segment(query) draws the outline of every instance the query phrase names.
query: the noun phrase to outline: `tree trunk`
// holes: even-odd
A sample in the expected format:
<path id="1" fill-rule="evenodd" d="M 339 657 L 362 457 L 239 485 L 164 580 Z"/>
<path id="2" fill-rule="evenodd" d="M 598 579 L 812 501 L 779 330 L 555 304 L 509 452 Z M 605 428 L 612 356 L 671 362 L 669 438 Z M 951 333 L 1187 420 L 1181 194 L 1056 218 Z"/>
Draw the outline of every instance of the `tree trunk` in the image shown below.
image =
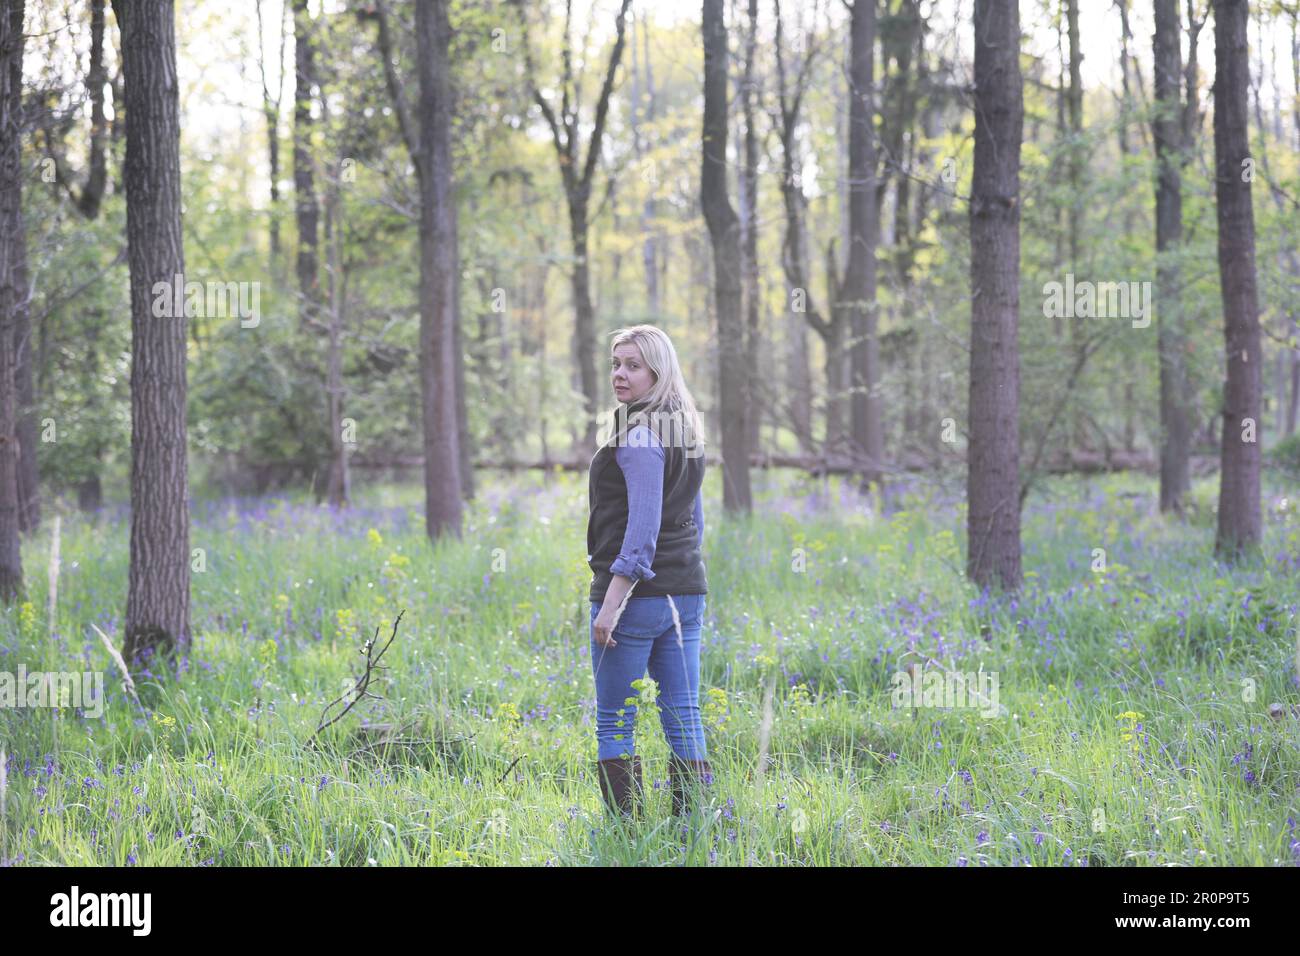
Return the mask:
<path id="1" fill-rule="evenodd" d="M 851 14 L 849 137 L 849 246 L 843 284 L 838 291 L 837 308 L 844 308 L 853 339 L 850 355 L 852 380 L 851 407 L 852 432 L 857 454 L 864 456 L 863 480 L 878 485 L 883 477 L 883 440 L 880 392 L 879 345 L 877 337 L 875 238 L 876 228 L 875 157 L 872 129 L 873 101 L 872 90 L 876 0 L 855 0 Z"/>
<path id="2" fill-rule="evenodd" d="M 1080 260 L 1080 242 L 1082 227 L 1082 191 L 1087 159 L 1082 142 L 1083 130 L 1083 92 L 1081 74 L 1082 53 L 1079 26 L 1078 0 L 1066 0 L 1066 17 L 1069 52 L 1069 83 L 1067 99 L 1070 143 L 1067 151 L 1070 188 L 1070 200 L 1067 213 L 1069 270 L 1078 276 L 1083 264 Z M 1070 404 L 1067 448 L 1090 449 L 1084 426 L 1081 404 L 1075 402 Z M 1070 320 L 1071 349 L 1077 363 L 1084 347 L 1082 319 L 1076 316 Z"/>
<path id="3" fill-rule="evenodd" d="M 21 561 L 17 418 L 17 397 L 15 375 L 18 318 L 28 310 L 25 228 L 22 207 L 22 101 L 24 0 L 0 0 L 0 601 L 9 606 L 22 595 L 24 586 Z"/>
<path id="4" fill-rule="evenodd" d="M 846 312 L 832 303 L 829 319 L 822 335 L 825 348 L 825 371 L 827 383 L 825 453 L 829 455 L 841 451 L 840 446 L 847 441 L 844 424 L 846 386 L 850 369 L 845 360 L 845 339 L 849 332 Z M 833 301 L 840 284 L 836 263 L 834 240 L 828 243 L 825 259 L 826 271 L 826 288 Z"/>
<path id="5" fill-rule="evenodd" d="M 1290 387 L 1286 415 L 1286 426 L 1285 431 L 1287 436 L 1294 434 L 1297 424 L 1297 414 L 1300 409 L 1300 321 L 1293 319 L 1290 331 L 1293 343 L 1290 352 Z M 1291 27 L 1291 44 L 1293 89 L 1298 92 L 1293 101 L 1293 125 L 1296 136 L 1296 151 L 1300 154 L 1300 8 L 1290 11 Z"/>
<path id="6" fill-rule="evenodd" d="M 1119 152 L 1121 165 L 1127 165 L 1129 156 L 1138 151 L 1131 147 L 1129 139 L 1129 125 L 1133 96 L 1130 80 L 1130 48 L 1132 37 L 1127 5 L 1128 0 L 1115 0 L 1121 23 L 1121 97 L 1119 115 L 1117 124 Z M 1139 377 L 1138 363 L 1139 357 L 1129 350 L 1123 355 L 1121 374 L 1124 380 L 1123 442 L 1125 451 L 1134 452 L 1136 439 L 1138 404 L 1136 400 L 1136 382 Z M 1132 235 L 1135 231 L 1134 210 L 1126 205 L 1123 220 L 1123 235 Z"/>
<path id="7" fill-rule="evenodd" d="M 451 120 L 451 81 L 448 48 L 450 29 L 446 0 L 416 3 L 416 32 L 420 98 L 421 217 L 420 222 L 420 293 L 421 305 L 420 350 L 423 409 L 427 532 L 434 540 L 447 532 L 460 536 L 462 517 L 461 465 L 456 386 L 459 264 L 450 147 Z"/>
<path id="8" fill-rule="evenodd" d="M 1191 429 L 1186 361 L 1186 338 L 1177 252 L 1182 240 L 1181 172 L 1187 146 L 1182 137 L 1181 57 L 1178 0 L 1155 0 L 1154 64 L 1156 116 L 1152 127 L 1158 166 L 1156 197 L 1157 296 L 1161 305 L 1157 317 L 1157 343 L 1159 370 L 1161 429 L 1160 466 L 1160 510 L 1182 513 L 1182 498 L 1190 487 L 1189 464 Z"/>
<path id="9" fill-rule="evenodd" d="M 790 420 L 803 452 L 811 455 L 815 446 L 812 425 L 812 386 L 806 326 L 812 326 L 824 340 L 829 334 L 829 325 L 819 314 L 812 294 L 805 228 L 807 204 L 796 168 L 798 164 L 796 130 L 808 69 L 800 68 L 792 96 L 788 88 L 783 45 L 783 27 L 779 0 L 774 0 L 775 30 L 774 46 L 779 114 L 779 123 L 776 130 L 782 147 L 781 189 L 785 219 L 781 258 L 787 285 L 785 301 L 793 321 L 787 324 L 790 345 L 788 390 L 790 395 Z"/>
<path id="10" fill-rule="evenodd" d="M 342 356 L 346 302 L 346 276 L 339 247 L 342 225 L 339 221 L 340 195 L 336 180 L 327 187 L 324 232 L 329 264 L 327 280 L 329 295 L 326 389 L 331 450 L 326 492 L 330 505 L 335 508 L 346 508 L 350 502 L 350 471 L 348 459 L 348 443 L 344 440 L 343 403 L 346 391 L 342 373 Z"/>
<path id="11" fill-rule="evenodd" d="M 737 217 L 728 199 L 726 161 L 728 94 L 728 54 L 722 0 L 703 0 L 704 94 L 702 148 L 701 202 L 713 249 L 715 306 L 717 314 L 719 369 L 718 385 L 723 465 L 723 505 L 726 512 L 751 512 L 752 504 L 749 474 L 747 387 L 745 332 L 740 312 L 741 296 L 741 258 Z"/>
<path id="12" fill-rule="evenodd" d="M 759 136 L 755 116 L 754 68 L 756 59 L 758 0 L 748 0 L 748 14 L 749 26 L 746 41 L 746 55 L 741 94 L 742 113 L 744 124 L 743 157 L 738 192 L 741 210 L 743 298 L 745 310 L 745 358 L 747 369 L 747 448 L 756 449 L 760 446 L 759 430 L 761 421 L 764 397 L 758 372 L 760 361 L 760 288 L 757 244 Z"/>
<path id="13" fill-rule="evenodd" d="M 599 384 L 594 360 L 595 320 L 590 291 L 588 216 L 594 174 L 601 148 L 614 81 L 625 42 L 625 23 L 631 0 L 622 0 L 615 24 L 615 39 L 595 111 L 595 118 L 584 160 L 579 158 L 579 129 L 581 125 L 572 69 L 572 48 L 567 14 L 561 59 L 565 66 L 560 81 L 562 103 L 559 117 L 536 83 L 536 71 L 527 37 L 527 12 L 521 0 L 515 0 L 524 15 L 524 40 L 525 70 L 532 94 L 550 128 L 567 200 L 575 265 L 571 278 L 575 320 L 573 352 L 579 371 L 580 387 L 584 397 L 584 418 L 581 441 L 586 448 L 595 448 L 597 425 L 596 414 Z"/>
<path id="14" fill-rule="evenodd" d="M 3 228 L 11 242 L 11 282 L 16 295 L 5 319 L 12 324 L 5 340 L 12 339 L 13 352 L 9 355 L 2 388 L 8 390 L 11 377 L 16 399 L 14 408 L 4 416 L 3 434 L 17 436 L 12 452 L 16 469 L 17 519 L 20 532 L 32 534 L 40 527 L 40 509 L 37 451 L 39 445 L 31 341 L 29 290 L 30 277 L 25 245 L 25 226 L 21 211 L 21 182 L 17 177 L 12 186 L 17 219 L 7 219 Z M 89 82 L 95 126 L 92 130 L 90 172 L 78 206 L 88 219 L 96 216 L 104 187 L 103 80 L 102 46 L 104 22 L 102 0 L 92 5 L 92 44 Z M 14 148 L 19 152 L 13 161 L 21 164 L 22 96 L 22 34 L 23 2 L 10 7 L 15 29 L 9 63 L 10 122 L 14 124 L 12 138 L 6 126 L 3 139 L 4 149 Z M 96 96 L 95 79 L 100 77 L 100 88 Z M 5 188 L 10 189 L 7 173 Z"/>
<path id="15" fill-rule="evenodd" d="M 91 44 L 89 69 L 87 77 L 87 89 L 91 104 L 92 114 L 89 163 L 87 180 L 78 201 L 79 210 L 85 218 L 93 220 L 97 217 L 107 180 L 105 148 L 108 127 L 104 106 L 104 88 L 107 78 L 104 62 L 104 43 L 105 19 L 104 0 L 91 0 Z"/>
<path id="16" fill-rule="evenodd" d="M 661 313 L 657 242 L 653 226 L 655 213 L 655 194 L 658 188 L 658 179 L 651 168 L 644 166 L 643 159 L 647 148 L 641 122 L 653 123 L 655 118 L 655 91 L 650 55 L 648 22 L 643 18 L 635 21 L 632 42 L 632 102 L 629 114 L 631 119 L 634 151 L 638 170 L 648 186 L 640 215 L 640 227 L 642 235 L 642 256 L 646 294 L 647 311 L 654 317 Z M 640 71 L 644 63 L 644 80 Z M 642 51 L 638 55 L 638 42 Z"/>
<path id="17" fill-rule="evenodd" d="M 125 175 L 132 325 L 132 438 L 130 564 L 123 655 L 130 662 L 157 651 L 187 650 L 190 642 L 190 575 L 186 411 L 187 367 L 187 324 L 184 310 L 173 306 L 183 297 L 184 265 L 181 219 L 178 92 L 173 0 L 115 0 L 114 8 L 120 29 L 127 121 Z M 160 291 L 173 307 L 155 316 Z"/>
<path id="18" fill-rule="evenodd" d="M 844 436 L 843 414 L 844 410 L 843 396 L 846 388 L 845 375 L 846 368 L 843 360 L 845 323 L 832 319 L 828 327 L 828 334 L 824 337 L 825 357 L 824 368 L 827 385 L 826 438 L 824 452 L 828 456 L 839 452 Z"/>
<path id="19" fill-rule="evenodd" d="M 975 145 L 970 207 L 970 276 L 972 301 L 969 410 L 967 575 L 977 586 L 1018 590 L 1021 579 L 1020 533 L 1018 312 L 1019 308 L 1019 172 L 1023 119 L 1023 99 L 1019 61 L 1019 15 L 1015 0 L 976 0 L 974 10 Z"/>
<path id="20" fill-rule="evenodd" d="M 465 383 L 465 353 L 462 324 L 460 318 L 461 287 L 460 282 L 459 251 L 457 246 L 454 259 L 453 308 L 451 322 L 452 357 L 454 368 L 455 405 L 457 426 L 457 442 L 461 500 L 472 501 L 476 492 L 476 483 L 473 464 L 474 446 L 468 423 L 467 398 Z M 458 212 L 453 189 L 449 184 L 448 191 L 452 237 L 459 237 Z M 450 165 L 450 148 L 448 147 L 448 162 Z"/>
<path id="21" fill-rule="evenodd" d="M 1223 400 L 1220 490 L 1215 555 L 1230 560 L 1258 547 L 1262 537 L 1260 490 L 1260 429 L 1262 356 L 1255 268 L 1255 241 L 1250 179 L 1244 161 L 1251 157 L 1247 131 L 1248 48 L 1247 43 L 1247 0 L 1215 0 L 1215 99 L 1214 122 L 1219 269 L 1222 293 L 1227 366 Z"/>
<path id="22" fill-rule="evenodd" d="M 920 323 L 911 318 L 915 314 L 913 274 L 925 204 L 924 183 L 917 183 L 916 209 L 921 213 L 914 229 L 911 169 L 928 167 L 924 160 L 918 164 L 915 155 L 922 150 L 916 134 L 918 100 L 925 70 L 925 22 L 921 16 L 919 0 L 903 0 L 888 27 L 880 30 L 883 95 L 879 112 L 884 164 L 877 161 L 876 210 L 883 209 L 888 186 L 893 183 L 893 257 L 897 286 L 894 298 L 903 336 L 899 353 L 905 398 L 902 404 L 902 434 L 910 439 L 927 427 L 922 407 L 927 381 L 923 387 L 916 377 Z M 882 215 L 876 212 L 877 238 Z"/>
<path id="23" fill-rule="evenodd" d="M 311 34 L 312 26 L 307 0 L 292 0 L 295 36 L 295 77 L 293 145 L 293 168 L 295 195 L 295 215 L 298 235 L 297 274 L 300 295 L 299 310 L 300 322 L 305 325 L 315 320 L 320 296 L 318 246 L 319 205 L 314 186 L 314 163 L 311 140 L 312 122 L 311 109 L 314 72 L 314 46 Z"/>
<path id="24" fill-rule="evenodd" d="M 78 506 L 81 511 L 89 514 L 99 510 L 102 505 L 102 489 L 99 474 L 93 474 L 77 484 Z"/>
<path id="25" fill-rule="evenodd" d="M 269 248 L 271 271 L 275 275 L 280 256 L 279 187 L 280 166 L 279 145 L 279 124 L 286 30 L 283 16 L 280 24 L 279 71 L 277 75 L 280 84 L 275 97 L 271 96 L 267 79 L 263 41 L 262 0 L 255 0 L 258 37 L 258 62 L 261 78 L 263 111 L 266 124 L 270 181 L 269 185 L 270 207 L 268 214 L 269 226 Z M 288 7 L 284 4 L 281 11 L 287 15 Z"/>
<path id="26" fill-rule="evenodd" d="M 596 444 L 596 423 L 595 412 L 599 398 L 594 352 L 595 328 L 595 311 L 591 296 L 587 193 L 586 189 L 580 193 L 569 198 L 570 231 L 575 262 L 571 277 L 571 289 L 575 313 L 575 327 L 573 349 L 579 372 L 579 384 L 584 400 L 584 419 L 581 434 L 582 448 L 593 449 Z M 595 149 L 594 142 L 588 149 Z"/>
<path id="27" fill-rule="evenodd" d="M 30 310 L 26 302 L 27 289 L 30 279 L 24 250 L 17 262 L 24 295 L 24 306 L 15 312 L 14 331 L 14 381 L 17 399 L 16 414 L 18 503 L 19 507 L 19 524 L 22 532 L 32 534 L 39 528 L 41 521 L 41 504 L 39 490 L 38 449 L 40 445 L 35 384 L 33 374 L 33 352 L 31 340 Z"/>
<path id="28" fill-rule="evenodd" d="M 788 341 L 787 372 L 786 388 L 789 394 L 789 423 L 796 436 L 801 454 L 811 455 L 815 448 L 811 410 L 812 384 L 809 366 L 809 350 L 806 324 L 801 316 L 796 315 L 784 325 Z"/>

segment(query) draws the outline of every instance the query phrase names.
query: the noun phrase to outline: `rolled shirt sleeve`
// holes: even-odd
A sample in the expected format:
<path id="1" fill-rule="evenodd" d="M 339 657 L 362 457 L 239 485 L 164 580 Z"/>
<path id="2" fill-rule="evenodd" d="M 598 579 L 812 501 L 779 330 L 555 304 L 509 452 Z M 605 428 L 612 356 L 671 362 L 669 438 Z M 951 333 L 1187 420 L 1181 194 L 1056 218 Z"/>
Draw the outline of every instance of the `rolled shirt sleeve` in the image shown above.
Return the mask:
<path id="1" fill-rule="evenodd" d="M 655 575 L 651 568 L 656 549 L 662 514 L 665 453 L 658 438 L 647 426 L 639 425 L 629 430 L 627 443 L 615 449 L 615 457 L 624 474 L 628 495 L 628 521 L 620 553 L 610 567 L 610 572 L 636 581 L 653 579 Z"/>

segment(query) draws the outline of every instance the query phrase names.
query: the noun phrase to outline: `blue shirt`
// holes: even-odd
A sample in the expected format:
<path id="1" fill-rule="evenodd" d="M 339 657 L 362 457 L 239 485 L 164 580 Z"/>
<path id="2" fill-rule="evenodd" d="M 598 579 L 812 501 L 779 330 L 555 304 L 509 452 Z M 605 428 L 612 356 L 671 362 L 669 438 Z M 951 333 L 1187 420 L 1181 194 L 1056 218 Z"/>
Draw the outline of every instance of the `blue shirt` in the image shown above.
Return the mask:
<path id="1" fill-rule="evenodd" d="M 626 444 L 616 447 L 615 458 L 624 475 L 628 496 L 628 523 L 619 555 L 610 567 L 610 572 L 635 580 L 651 580 L 656 576 L 651 569 L 662 519 L 663 484 L 665 455 L 659 437 L 645 425 L 636 425 L 628 432 Z M 693 514 L 699 534 L 699 545 L 703 546 L 704 524 L 701 489 L 696 495 Z"/>

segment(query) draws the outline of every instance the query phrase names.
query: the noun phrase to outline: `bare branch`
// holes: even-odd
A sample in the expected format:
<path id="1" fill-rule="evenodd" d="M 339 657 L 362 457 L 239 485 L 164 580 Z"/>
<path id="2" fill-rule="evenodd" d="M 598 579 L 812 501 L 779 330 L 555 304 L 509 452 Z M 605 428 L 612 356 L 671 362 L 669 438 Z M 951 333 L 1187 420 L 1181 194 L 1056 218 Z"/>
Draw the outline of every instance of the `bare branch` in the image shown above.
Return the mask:
<path id="1" fill-rule="evenodd" d="M 384 67 L 385 78 L 390 96 L 393 101 L 403 139 L 415 167 L 417 175 L 423 177 L 423 166 L 418 139 L 406 101 L 400 85 L 397 81 L 396 72 L 393 61 L 388 15 L 385 0 L 376 0 L 376 8 L 378 24 L 378 40 Z"/>
<path id="2" fill-rule="evenodd" d="M 379 672 L 388 668 L 379 662 L 391 645 L 396 636 L 400 622 L 405 612 L 404 608 L 394 620 L 390 637 L 383 647 L 375 651 L 379 631 L 377 626 L 374 637 L 366 641 L 361 650 L 366 658 L 364 671 L 348 691 L 325 706 L 316 729 L 308 740 L 306 746 L 312 746 L 321 732 L 341 719 L 360 701 L 368 697 L 372 699 L 384 699 L 370 692 L 370 687 Z M 334 717 L 326 720 L 326 716 L 332 708 L 346 701 L 347 705 Z"/>

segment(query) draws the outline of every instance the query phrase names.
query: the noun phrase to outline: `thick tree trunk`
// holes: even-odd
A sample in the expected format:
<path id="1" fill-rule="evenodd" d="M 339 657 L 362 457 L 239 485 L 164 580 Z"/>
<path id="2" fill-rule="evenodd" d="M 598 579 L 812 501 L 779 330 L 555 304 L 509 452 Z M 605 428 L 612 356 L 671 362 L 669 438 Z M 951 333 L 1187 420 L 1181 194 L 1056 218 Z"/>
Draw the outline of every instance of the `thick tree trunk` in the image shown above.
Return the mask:
<path id="1" fill-rule="evenodd" d="M 460 536 L 462 519 L 461 457 L 458 424 L 456 355 L 459 323 L 457 274 L 459 266 L 450 147 L 451 119 L 451 82 L 448 52 L 450 29 L 446 0 L 432 0 L 416 4 L 416 32 L 420 94 L 420 181 L 421 203 L 420 236 L 421 261 L 420 278 L 421 321 L 420 340 L 426 499 L 426 529 L 431 539 L 449 533 Z"/>
<path id="2" fill-rule="evenodd" d="M 25 231 L 22 208 L 22 100 L 24 0 L 0 0 L 0 602 L 11 604 L 23 594 L 23 576 L 21 564 L 17 418 L 17 399 L 15 376 L 18 317 L 28 309 Z"/>
<path id="3" fill-rule="evenodd" d="M 1182 138 L 1181 54 L 1178 0 L 1155 0 L 1154 62 L 1156 113 L 1153 131 L 1158 167 L 1156 199 L 1157 296 L 1161 305 L 1157 315 L 1157 343 L 1159 367 L 1161 428 L 1160 465 L 1160 510 L 1182 513 L 1182 500 L 1189 487 L 1189 464 L 1191 429 L 1186 361 L 1186 336 L 1182 303 L 1181 273 L 1175 256 L 1182 240 L 1181 173 L 1186 145 Z"/>
<path id="4" fill-rule="evenodd" d="M 173 308 L 183 289 L 184 265 L 181 219 L 178 92 L 173 0 L 115 0 L 114 8 L 121 33 L 127 127 L 125 174 L 132 325 L 132 441 L 130 561 L 124 656 L 131 662 L 151 651 L 187 650 L 190 640 L 190 575 L 186 411 L 187 367 L 187 325 L 184 310 Z M 172 306 L 160 316 L 153 311 L 162 294 Z"/>
<path id="5" fill-rule="evenodd" d="M 723 506 L 727 512 L 750 512 L 752 505 L 749 471 L 747 381 L 745 333 L 740 312 L 741 296 L 741 261 L 738 221 L 727 195 L 726 155 L 728 98 L 728 54 L 722 0 L 704 0 L 702 25 L 704 56 L 704 113 L 702 131 L 701 201 L 713 248 L 715 304 L 717 315 L 719 367 L 719 404 L 723 466 Z"/>
<path id="6" fill-rule="evenodd" d="M 314 46 L 311 34 L 312 26 L 307 0 L 292 0 L 295 37 L 295 88 L 294 95 L 293 168 L 295 195 L 295 214 L 298 236 L 296 268 L 300 295 L 299 314 L 301 324 L 308 324 L 315 320 L 320 296 L 318 243 L 319 221 L 319 205 L 314 186 L 314 164 L 311 141 L 312 120 L 311 109 L 314 72 Z"/>
<path id="7" fill-rule="evenodd" d="M 1219 268 L 1222 294 L 1227 367 L 1223 403 L 1221 446 L 1221 466 L 1216 555 L 1229 560 L 1258 547 L 1262 537 L 1260 490 L 1260 430 L 1262 355 L 1255 267 L 1255 241 L 1250 179 L 1244 162 L 1251 157 L 1247 131 L 1248 46 L 1247 41 L 1248 8 L 1246 0 L 1215 0 L 1215 97 L 1214 124 Z"/>
<path id="8" fill-rule="evenodd" d="M 972 306 L 969 413 L 967 574 L 978 586 L 1018 589 L 1021 579 L 1020 521 L 1018 312 L 1019 308 L 1019 172 L 1023 119 L 1023 99 L 1019 61 L 1019 15 L 1015 0 L 976 0 L 974 10 L 975 147 L 970 206 L 970 275 Z"/>
<path id="9" fill-rule="evenodd" d="M 394 68 L 388 18 L 383 0 L 376 4 L 385 75 L 403 138 L 417 172 L 420 195 L 420 369 L 426 501 L 426 531 L 433 540 L 444 534 L 460 535 L 465 489 L 474 490 L 468 455 L 462 342 L 459 315 L 460 294 L 457 225 L 450 142 L 452 115 L 451 76 L 448 53 L 451 31 L 446 0 L 417 4 L 415 30 L 420 95 L 418 133 Z"/>
<path id="10" fill-rule="evenodd" d="M 838 292 L 838 307 L 844 310 L 853 339 L 850 355 L 852 380 L 851 407 L 852 434 L 857 453 L 865 457 L 864 480 L 877 484 L 882 481 L 884 449 L 880 392 L 879 344 L 877 337 L 875 240 L 876 232 L 875 154 L 872 131 L 873 99 L 872 90 L 876 0 L 855 0 L 851 13 L 849 139 L 849 244 L 843 285 Z"/>

